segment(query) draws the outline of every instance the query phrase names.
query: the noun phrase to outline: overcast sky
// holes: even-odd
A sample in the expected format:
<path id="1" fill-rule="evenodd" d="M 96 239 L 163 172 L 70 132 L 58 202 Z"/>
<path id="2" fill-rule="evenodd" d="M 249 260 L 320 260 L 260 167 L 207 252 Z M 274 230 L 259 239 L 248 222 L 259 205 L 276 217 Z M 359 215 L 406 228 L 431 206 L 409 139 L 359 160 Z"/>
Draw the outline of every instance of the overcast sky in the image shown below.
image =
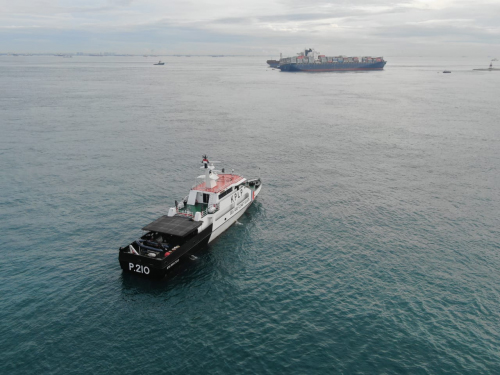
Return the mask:
<path id="1" fill-rule="evenodd" d="M 500 56 L 500 0 L 463 1 L 459 0 L 203 0 L 0 0 L 0 52 L 113 52 L 147 54 L 235 54 L 278 55 L 280 51 L 289 56 L 308 45 L 325 54 L 425 56 L 433 55 L 448 56 Z"/>

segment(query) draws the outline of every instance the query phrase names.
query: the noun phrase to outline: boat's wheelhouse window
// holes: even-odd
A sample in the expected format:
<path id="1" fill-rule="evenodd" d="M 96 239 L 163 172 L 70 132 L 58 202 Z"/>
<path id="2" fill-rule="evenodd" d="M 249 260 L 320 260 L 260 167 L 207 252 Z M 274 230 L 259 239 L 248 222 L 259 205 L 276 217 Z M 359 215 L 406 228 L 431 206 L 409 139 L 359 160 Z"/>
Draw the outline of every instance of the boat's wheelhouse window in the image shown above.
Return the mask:
<path id="1" fill-rule="evenodd" d="M 220 200 L 233 191 L 233 187 L 230 187 L 230 188 L 223 192 L 219 194 L 219 200 Z"/>

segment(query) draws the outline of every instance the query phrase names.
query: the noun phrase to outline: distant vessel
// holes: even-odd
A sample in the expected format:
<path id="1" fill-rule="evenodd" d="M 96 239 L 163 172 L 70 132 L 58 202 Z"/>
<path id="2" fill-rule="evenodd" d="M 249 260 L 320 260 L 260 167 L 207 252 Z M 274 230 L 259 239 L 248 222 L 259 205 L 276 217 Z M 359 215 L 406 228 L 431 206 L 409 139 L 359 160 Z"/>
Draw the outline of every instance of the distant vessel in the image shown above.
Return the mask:
<path id="1" fill-rule="evenodd" d="M 169 208 L 168 213 L 143 228 L 147 233 L 127 246 L 120 248 L 119 255 L 119 261 L 123 271 L 140 274 L 148 277 L 161 278 L 165 276 L 171 268 L 181 261 L 189 258 L 195 250 L 211 242 L 237 221 L 250 206 L 257 197 L 262 187 L 260 179 L 248 180 L 238 175 L 215 170 L 212 164 L 204 154 L 201 167 L 205 173 L 198 177 L 201 181 L 195 184 L 181 203 L 175 202 L 175 207 Z"/>
<path id="2" fill-rule="evenodd" d="M 475 71 L 500 71 L 500 69 L 496 68 L 493 68 L 491 61 L 489 67 L 490 68 L 484 69 L 472 69 Z"/>
<path id="3" fill-rule="evenodd" d="M 279 61 L 277 60 L 267 60 L 266 62 L 270 67 L 274 68 L 278 68 L 279 64 Z"/>
<path id="4" fill-rule="evenodd" d="M 278 68 L 280 63 L 281 58 L 282 60 L 282 55 L 280 52 L 280 60 L 267 60 L 266 62 L 270 67 L 274 68 Z"/>
<path id="5" fill-rule="evenodd" d="M 155 65 L 163 65 L 166 63 L 162 62 L 161 63 L 161 59 L 159 62 L 154 64 Z"/>
<path id="6" fill-rule="evenodd" d="M 450 73 L 452 72 L 448 70 L 444 70 L 443 73 Z"/>
<path id="7" fill-rule="evenodd" d="M 386 61 L 381 57 L 374 57 L 366 56 L 362 58 L 342 56 L 328 57 L 320 54 L 310 48 L 298 54 L 296 57 L 281 58 L 279 62 L 279 70 L 287 72 L 296 72 L 300 71 L 317 72 L 340 71 L 367 70 L 382 70 L 386 64 Z"/>

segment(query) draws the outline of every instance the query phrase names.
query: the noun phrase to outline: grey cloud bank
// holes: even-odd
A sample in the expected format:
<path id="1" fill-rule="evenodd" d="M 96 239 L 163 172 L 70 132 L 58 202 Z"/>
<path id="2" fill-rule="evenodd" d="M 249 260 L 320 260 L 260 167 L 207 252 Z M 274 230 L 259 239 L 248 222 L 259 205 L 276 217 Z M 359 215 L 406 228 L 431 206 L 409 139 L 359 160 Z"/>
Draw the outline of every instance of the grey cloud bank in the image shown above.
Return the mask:
<path id="1" fill-rule="evenodd" d="M 145 53 L 152 50 L 159 54 L 193 53 L 202 54 L 264 54 L 293 53 L 305 46 L 313 46 L 326 53 L 395 55 L 500 55 L 500 1 L 413 0 L 409 1 L 308 1 L 286 0 L 282 1 L 262 0 L 233 2 L 225 0 L 206 1 L 202 0 L 176 1 L 93 0 L 89 1 L 64 0 L 59 2 L 29 1 L 21 0 L 15 3 L 0 4 L 0 52 L 90 52 L 111 50 L 124 53 Z"/>

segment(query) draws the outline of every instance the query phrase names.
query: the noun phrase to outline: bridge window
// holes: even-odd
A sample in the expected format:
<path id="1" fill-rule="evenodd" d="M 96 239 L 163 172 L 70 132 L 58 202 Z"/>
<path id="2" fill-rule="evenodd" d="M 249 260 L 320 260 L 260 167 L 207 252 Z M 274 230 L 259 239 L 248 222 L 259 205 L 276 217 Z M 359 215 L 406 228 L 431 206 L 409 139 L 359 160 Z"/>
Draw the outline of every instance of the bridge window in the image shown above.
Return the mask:
<path id="1" fill-rule="evenodd" d="M 233 191 L 233 187 L 230 188 L 223 192 L 219 194 L 219 200 L 223 198 L 227 195 L 231 193 Z"/>

